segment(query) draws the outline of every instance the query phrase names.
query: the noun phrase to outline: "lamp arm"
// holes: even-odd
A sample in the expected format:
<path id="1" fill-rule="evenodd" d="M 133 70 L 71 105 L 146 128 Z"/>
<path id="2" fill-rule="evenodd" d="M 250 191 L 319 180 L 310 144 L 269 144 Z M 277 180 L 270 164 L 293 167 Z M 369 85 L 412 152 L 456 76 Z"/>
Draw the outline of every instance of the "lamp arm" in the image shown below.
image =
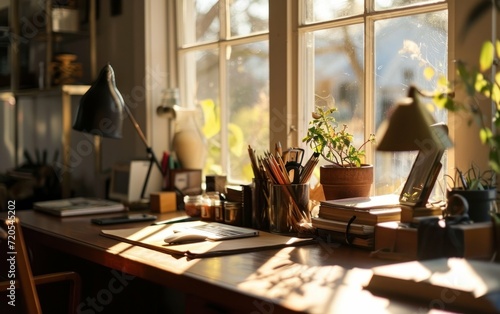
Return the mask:
<path id="1" fill-rule="evenodd" d="M 137 121 L 132 113 L 130 109 L 126 103 L 124 103 L 124 107 L 126 112 L 130 119 L 134 127 L 139 135 L 145 146 L 149 148 L 149 145 L 145 136 Z"/>
<path id="2" fill-rule="evenodd" d="M 146 147 L 146 150 L 150 160 L 150 162 L 155 164 L 158 168 L 160 172 L 163 176 L 163 170 L 157 158 L 156 157 L 152 148 L 147 141 L 147 140 L 140 126 L 129 108 L 126 103 L 124 103 L 124 107 L 131 121 L 139 136 L 143 142 Z M 149 176 L 149 171 L 148 173 L 148 178 Z"/>

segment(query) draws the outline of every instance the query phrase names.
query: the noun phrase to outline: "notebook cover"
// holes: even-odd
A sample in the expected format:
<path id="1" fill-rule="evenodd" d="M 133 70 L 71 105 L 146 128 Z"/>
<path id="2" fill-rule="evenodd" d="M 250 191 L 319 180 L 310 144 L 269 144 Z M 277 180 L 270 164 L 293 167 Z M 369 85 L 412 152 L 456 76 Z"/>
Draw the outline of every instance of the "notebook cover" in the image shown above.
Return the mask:
<path id="1" fill-rule="evenodd" d="M 118 202 L 96 198 L 79 197 L 75 198 L 72 198 L 56 200 L 42 201 L 34 203 L 34 210 L 61 217 L 96 214 L 104 213 L 121 212 L 126 209 L 124 205 Z"/>
<path id="2" fill-rule="evenodd" d="M 134 228 L 111 230 L 102 230 L 101 235 L 136 245 L 175 255 L 185 256 L 189 258 L 197 258 L 218 256 L 262 250 L 316 243 L 316 240 L 312 238 L 300 238 L 285 236 L 259 231 L 259 236 L 219 241 L 206 241 L 184 244 L 170 245 L 165 243 L 164 239 L 167 235 L 171 234 L 181 226 L 184 226 L 207 223 L 203 222 L 197 221 L 174 224 L 162 225 L 155 225 L 139 228 Z"/>

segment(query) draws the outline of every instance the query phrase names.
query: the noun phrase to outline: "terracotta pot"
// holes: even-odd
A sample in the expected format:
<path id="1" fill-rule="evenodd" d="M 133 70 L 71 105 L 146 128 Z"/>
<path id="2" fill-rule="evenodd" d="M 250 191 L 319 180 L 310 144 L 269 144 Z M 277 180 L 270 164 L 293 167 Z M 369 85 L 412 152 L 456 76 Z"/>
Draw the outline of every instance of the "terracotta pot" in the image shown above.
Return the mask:
<path id="1" fill-rule="evenodd" d="M 369 196 L 372 183 L 373 183 L 373 165 L 363 165 L 360 167 L 345 167 L 347 168 L 336 167 L 332 165 L 324 165 L 320 167 L 320 182 L 322 185 L 326 200 L 355 197 L 364 197 Z"/>

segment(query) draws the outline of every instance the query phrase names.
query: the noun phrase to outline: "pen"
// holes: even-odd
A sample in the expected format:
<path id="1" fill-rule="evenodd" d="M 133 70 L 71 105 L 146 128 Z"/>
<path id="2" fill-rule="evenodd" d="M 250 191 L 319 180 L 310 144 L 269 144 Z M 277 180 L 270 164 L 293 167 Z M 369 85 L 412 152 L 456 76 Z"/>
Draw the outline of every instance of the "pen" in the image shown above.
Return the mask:
<path id="1" fill-rule="evenodd" d="M 173 224 L 174 223 L 193 221 L 195 221 L 199 220 L 199 217 L 183 216 L 179 217 L 177 217 L 165 220 L 152 223 L 152 225 Z"/>

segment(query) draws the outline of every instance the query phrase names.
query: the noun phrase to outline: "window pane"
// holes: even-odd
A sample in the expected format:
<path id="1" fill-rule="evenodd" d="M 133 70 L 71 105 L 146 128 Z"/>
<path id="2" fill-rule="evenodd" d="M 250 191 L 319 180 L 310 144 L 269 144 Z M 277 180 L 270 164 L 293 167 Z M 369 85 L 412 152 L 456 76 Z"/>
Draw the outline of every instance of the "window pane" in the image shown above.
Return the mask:
<path id="1" fill-rule="evenodd" d="M 228 93 L 227 97 L 228 107 L 228 119 L 229 169 L 228 178 L 233 181 L 251 182 L 253 175 L 247 149 L 249 145 L 261 154 L 269 148 L 269 46 L 267 41 L 233 46 L 227 57 L 227 75 Z"/>
<path id="2" fill-rule="evenodd" d="M 364 1 L 360 0 L 334 0 L 336 1 L 328 0 L 306 0 L 304 5 L 304 9 L 303 11 L 305 15 L 304 19 L 306 24 L 332 20 L 340 18 L 345 17 L 362 14 L 364 10 Z"/>
<path id="3" fill-rule="evenodd" d="M 248 35 L 253 33 L 267 31 L 268 27 L 269 6 L 267 0 L 235 0 L 230 3 L 230 22 L 231 36 L 239 36 Z"/>
<path id="4" fill-rule="evenodd" d="M 344 123 L 348 125 L 348 132 L 354 135 L 355 145 L 361 145 L 364 141 L 364 125 L 363 84 L 364 70 L 363 47 L 363 24 L 318 31 L 314 32 L 314 56 L 314 87 L 315 105 L 320 106 L 325 105 L 336 106 L 339 110 L 334 114 L 340 128 Z M 306 118 L 310 121 L 310 115 Z"/>
<path id="5" fill-rule="evenodd" d="M 203 42 L 216 41 L 219 39 L 220 24 L 219 11 L 219 0 L 183 0 L 181 8 L 182 10 L 182 23 L 179 23 L 182 35 L 181 45 L 191 44 Z"/>
<path id="6" fill-rule="evenodd" d="M 381 10 L 394 9 L 400 7 L 408 6 L 413 5 L 418 5 L 432 3 L 444 2 L 446 0 L 375 0 L 375 10 Z"/>
<path id="7" fill-rule="evenodd" d="M 437 82 L 427 80 L 424 76 L 424 68 L 429 67 L 433 68 L 436 73 L 435 77 L 447 74 L 447 15 L 446 11 L 437 12 L 379 21 L 375 23 L 375 90 L 376 108 L 375 115 L 377 128 L 387 116 L 390 109 L 398 100 L 406 95 L 410 85 L 415 85 L 418 89 L 433 90 Z M 403 153 L 377 153 L 375 170 L 377 174 L 375 184 L 376 188 L 390 187 L 393 191 L 403 183 L 410 170 L 415 154 Z M 437 109 L 430 100 L 420 97 L 420 102 L 429 103 L 428 107 L 438 121 L 447 121 L 445 111 Z"/>
<path id="8" fill-rule="evenodd" d="M 222 173 L 221 168 L 221 133 L 220 112 L 219 89 L 219 56 L 217 48 L 212 50 L 207 50 L 190 52 L 184 55 L 183 62 L 184 68 L 182 72 L 184 76 L 184 82 L 187 91 L 191 93 L 186 101 L 189 102 L 182 105 L 189 107 L 193 103 L 199 105 L 203 112 L 203 125 L 202 130 L 207 139 L 208 151 L 204 172 L 205 174 Z"/>

